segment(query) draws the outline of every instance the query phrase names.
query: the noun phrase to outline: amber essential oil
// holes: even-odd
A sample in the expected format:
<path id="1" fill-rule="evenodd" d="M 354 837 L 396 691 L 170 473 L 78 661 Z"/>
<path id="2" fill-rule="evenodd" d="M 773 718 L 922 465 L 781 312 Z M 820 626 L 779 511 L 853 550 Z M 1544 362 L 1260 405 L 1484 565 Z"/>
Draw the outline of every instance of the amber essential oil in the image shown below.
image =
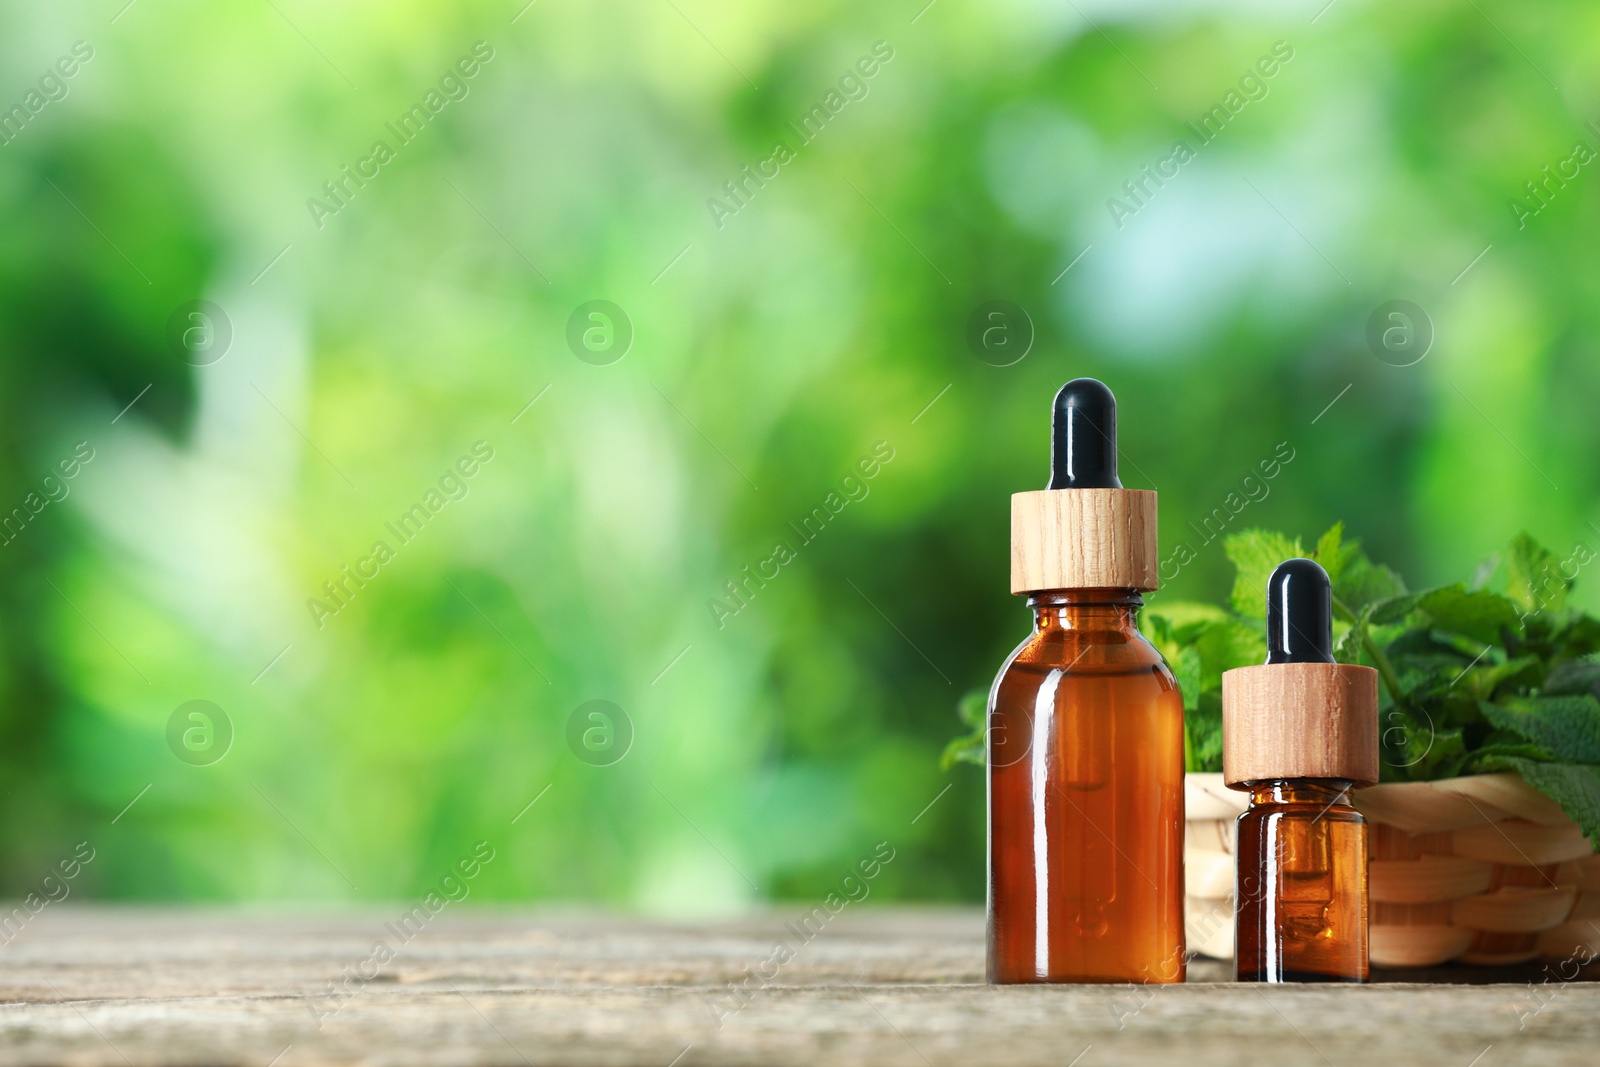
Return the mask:
<path id="1" fill-rule="evenodd" d="M 1183 865 L 1184 708 L 1173 674 L 1136 625 L 1141 591 L 1155 588 L 1155 493 L 1125 490 L 1116 476 L 1115 401 L 1101 382 L 1081 378 L 1064 386 L 1055 401 L 1051 488 L 1013 496 L 1013 592 L 1028 594 L 1035 627 L 1002 668 L 991 691 L 988 739 L 988 979 L 995 983 L 1097 982 L 1168 983 L 1184 980 Z"/>
<path id="2" fill-rule="evenodd" d="M 1261 982 L 1365 982 L 1369 977 L 1367 825 L 1350 801 L 1352 789 L 1377 780 L 1377 677 L 1372 668 L 1334 662 L 1331 629 L 1332 587 L 1324 570 L 1312 560 L 1296 559 L 1279 564 L 1268 581 L 1268 662 L 1223 673 L 1224 778 L 1231 787 L 1249 791 L 1252 805 L 1237 821 L 1235 904 L 1235 966 L 1237 980 Z"/>
<path id="3" fill-rule="evenodd" d="M 1363 817 L 1350 804 L 1350 781 L 1301 779 L 1251 784 L 1251 808 L 1238 818 L 1236 976 L 1241 981 L 1294 982 L 1363 982 L 1369 978 L 1367 829 Z"/>

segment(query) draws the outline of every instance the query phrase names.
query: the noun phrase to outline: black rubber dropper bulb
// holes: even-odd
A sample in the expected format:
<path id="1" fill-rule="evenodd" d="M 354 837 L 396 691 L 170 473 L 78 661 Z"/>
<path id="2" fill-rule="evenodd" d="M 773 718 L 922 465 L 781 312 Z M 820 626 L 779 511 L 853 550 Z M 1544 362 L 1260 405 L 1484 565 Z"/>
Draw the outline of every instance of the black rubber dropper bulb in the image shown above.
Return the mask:
<path id="1" fill-rule="evenodd" d="M 1096 379 L 1084 377 L 1068 381 L 1054 398 L 1052 421 L 1051 477 L 1048 489 L 1123 488 L 1117 474 L 1116 419 L 1116 401 L 1109 388 Z"/>
<path id="2" fill-rule="evenodd" d="M 1325 570 L 1311 559 L 1295 558 L 1279 564 L 1269 578 L 1267 594 L 1267 664 L 1296 663 L 1334 663 L 1331 627 L 1332 609 L 1331 582 Z"/>

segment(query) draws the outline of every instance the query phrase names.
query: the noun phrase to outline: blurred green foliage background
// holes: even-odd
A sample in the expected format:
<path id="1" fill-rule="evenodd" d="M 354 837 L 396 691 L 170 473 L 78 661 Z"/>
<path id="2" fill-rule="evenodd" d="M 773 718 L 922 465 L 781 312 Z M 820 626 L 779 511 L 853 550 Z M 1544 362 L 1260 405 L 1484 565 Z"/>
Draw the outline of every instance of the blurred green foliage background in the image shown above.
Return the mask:
<path id="1" fill-rule="evenodd" d="M 1045 485 L 1050 395 L 1071 376 L 1100 376 L 1120 396 L 1124 482 L 1161 491 L 1162 556 L 1193 548 L 1155 597 L 1222 600 L 1232 572 L 1205 517 L 1312 538 L 1337 519 L 1415 585 L 1457 580 L 1523 528 L 1556 549 L 1600 541 L 1595 168 L 1576 147 L 1600 148 L 1600 12 L 1591 5 L 1141 2 L 738 5 L 696 0 L 200 4 L 95 0 L 0 11 L 0 108 L 22 107 L 0 146 L 0 509 L 23 508 L 0 552 L 1 889 L 24 893 L 81 839 L 97 850 L 78 891 L 117 899 L 330 900 L 420 896 L 481 839 L 498 849 L 472 890 L 479 899 L 569 899 L 680 914 L 824 894 L 881 840 L 897 851 L 873 886 L 880 899 L 982 899 L 982 776 L 938 767 L 960 693 L 987 682 L 1029 622 L 1007 590 L 1008 494 Z M 575 708 L 598 698 L 627 714 L 632 746 L 609 767 L 579 759 L 568 739 Z M 176 708 L 195 699 L 220 706 L 234 735 L 221 760 L 196 766 L 167 735 Z M 624 309 L 632 345 L 581 360 L 566 339 L 573 310 L 593 299 Z M 1368 319 L 1395 298 L 1416 302 L 1432 323 L 1425 358 L 1369 346 Z M 408 544 L 387 531 L 479 443 L 493 454 Z M 1010 321 L 1009 354 L 972 350 L 968 319 L 991 299 L 1024 307 L 1034 336 L 1025 358 L 1006 366 L 1030 328 Z M 197 299 L 221 308 L 232 338 L 210 366 L 175 343 Z M 306 605 L 372 553 L 382 539 L 395 555 L 333 615 Z M 429 120 L 408 142 L 389 130 L 416 104 Z M 830 518 L 807 544 L 795 528 L 819 506 Z M 1577 602 L 1595 609 L 1600 582 L 1580 576 Z M 479 41 L 493 57 L 454 75 Z M 94 456 L 62 479 L 81 441 Z"/>

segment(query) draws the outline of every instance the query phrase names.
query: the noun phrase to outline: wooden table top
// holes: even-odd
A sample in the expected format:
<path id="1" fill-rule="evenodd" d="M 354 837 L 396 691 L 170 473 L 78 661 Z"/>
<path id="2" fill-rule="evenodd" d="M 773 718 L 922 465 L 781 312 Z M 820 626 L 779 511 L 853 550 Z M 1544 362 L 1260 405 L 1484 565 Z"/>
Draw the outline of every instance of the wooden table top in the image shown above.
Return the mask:
<path id="1" fill-rule="evenodd" d="M 1195 1067 L 1297 1064 L 1487 1067 L 1600 1063 L 1600 986 L 1529 968 L 1496 976 L 1463 969 L 1434 976 L 1515 979 L 1491 984 L 1384 983 L 1357 987 L 1233 985 L 1226 965 L 1196 961 L 1187 985 L 1167 987 L 1069 986 L 996 988 L 982 984 L 983 917 L 978 910 L 848 907 L 807 937 L 802 904 L 722 923 L 664 923 L 554 910 L 464 910 L 406 916 L 405 906 L 315 915 L 269 911 L 77 908 L 50 905 L 0 948 L 0 1063 L 231 1063 L 283 1067 L 332 1062 L 483 1064 L 635 1064 L 676 1067 L 716 1064 L 1031 1065 L 1094 1067 L 1117 1063 L 1161 1063 Z"/>

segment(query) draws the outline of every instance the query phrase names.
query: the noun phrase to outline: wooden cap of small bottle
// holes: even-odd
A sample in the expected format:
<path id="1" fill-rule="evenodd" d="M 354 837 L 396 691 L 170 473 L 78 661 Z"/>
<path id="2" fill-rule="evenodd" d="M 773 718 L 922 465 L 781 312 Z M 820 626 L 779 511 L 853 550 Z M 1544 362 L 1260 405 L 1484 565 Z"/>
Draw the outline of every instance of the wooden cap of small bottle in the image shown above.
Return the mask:
<path id="1" fill-rule="evenodd" d="M 1015 493 L 1011 499 L 1011 591 L 1018 594 L 1060 589 L 1130 589 L 1146 592 L 1158 588 L 1157 496 L 1154 491 L 1113 488 L 1067 488 Z"/>
<path id="2" fill-rule="evenodd" d="M 1222 673 L 1223 774 L 1226 784 L 1237 789 L 1250 782 L 1300 778 L 1345 779 L 1362 786 L 1378 781 L 1378 678 L 1376 670 L 1362 665 L 1314 662 L 1293 662 L 1247 666 Z"/>

